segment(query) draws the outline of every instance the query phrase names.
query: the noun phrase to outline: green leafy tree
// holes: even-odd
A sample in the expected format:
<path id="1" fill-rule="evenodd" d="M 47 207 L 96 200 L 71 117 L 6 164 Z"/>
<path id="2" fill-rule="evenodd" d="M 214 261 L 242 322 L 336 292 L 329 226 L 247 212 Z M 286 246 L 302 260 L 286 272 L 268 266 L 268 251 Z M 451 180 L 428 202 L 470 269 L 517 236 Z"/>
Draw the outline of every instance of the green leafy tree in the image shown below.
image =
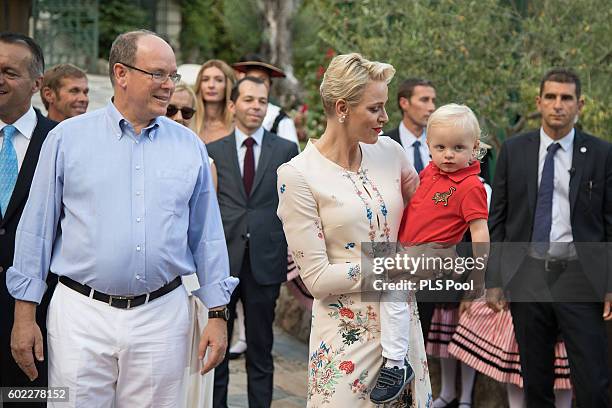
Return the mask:
<path id="1" fill-rule="evenodd" d="M 142 8 L 133 3 L 129 3 L 122 0 L 109 0 L 100 5 L 99 13 L 99 43 L 100 57 L 108 59 L 111 46 L 113 41 L 120 34 L 132 30 L 146 28 L 151 28 L 151 22 L 150 13 Z"/>
<path id="2" fill-rule="evenodd" d="M 567 66 L 576 70 L 584 81 L 584 92 L 588 104 L 580 123 L 586 130 L 607 138 L 611 137 L 612 119 L 607 110 L 610 104 L 611 20 L 612 12 L 606 0 L 561 0 L 527 3 L 527 7 L 517 8 L 513 2 L 494 0 L 417 0 L 410 2 L 393 0 L 333 1 L 313 0 L 321 28 L 318 35 L 320 48 L 330 47 L 339 53 L 360 52 L 368 58 L 392 63 L 398 71 L 390 89 L 389 111 L 393 122 L 399 121 L 400 114 L 395 103 L 396 86 L 404 78 L 411 76 L 427 77 L 435 82 L 440 103 L 457 102 L 466 104 L 475 110 L 494 145 L 498 147 L 505 137 L 530 126 L 536 126 L 535 100 L 540 79 L 544 72 L 554 66 Z M 307 89 L 312 89 L 313 99 L 320 79 L 306 76 Z"/>

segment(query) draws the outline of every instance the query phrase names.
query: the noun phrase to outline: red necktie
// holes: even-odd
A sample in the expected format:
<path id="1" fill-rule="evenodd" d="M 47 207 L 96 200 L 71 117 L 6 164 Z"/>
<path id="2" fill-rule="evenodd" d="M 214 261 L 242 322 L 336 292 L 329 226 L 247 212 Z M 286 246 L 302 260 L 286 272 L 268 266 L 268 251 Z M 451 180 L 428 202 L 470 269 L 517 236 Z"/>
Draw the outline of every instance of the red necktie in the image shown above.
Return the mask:
<path id="1" fill-rule="evenodd" d="M 243 164 L 243 182 L 247 198 L 250 194 L 253 183 L 255 172 L 255 164 L 254 151 L 253 147 L 256 141 L 249 136 L 242 144 L 247 148 Z"/>

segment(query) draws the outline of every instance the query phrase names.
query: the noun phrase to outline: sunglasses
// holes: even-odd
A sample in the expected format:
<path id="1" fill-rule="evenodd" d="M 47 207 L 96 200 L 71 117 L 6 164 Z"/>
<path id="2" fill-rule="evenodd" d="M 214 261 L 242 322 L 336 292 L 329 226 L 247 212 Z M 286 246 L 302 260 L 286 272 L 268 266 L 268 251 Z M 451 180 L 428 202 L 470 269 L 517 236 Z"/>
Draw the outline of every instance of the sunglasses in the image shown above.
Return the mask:
<path id="1" fill-rule="evenodd" d="M 173 104 L 169 104 L 167 108 L 166 116 L 169 117 L 173 117 L 180 110 L 181 114 L 184 119 L 191 119 L 196 111 L 193 109 L 189 107 L 185 107 L 179 108 Z"/>

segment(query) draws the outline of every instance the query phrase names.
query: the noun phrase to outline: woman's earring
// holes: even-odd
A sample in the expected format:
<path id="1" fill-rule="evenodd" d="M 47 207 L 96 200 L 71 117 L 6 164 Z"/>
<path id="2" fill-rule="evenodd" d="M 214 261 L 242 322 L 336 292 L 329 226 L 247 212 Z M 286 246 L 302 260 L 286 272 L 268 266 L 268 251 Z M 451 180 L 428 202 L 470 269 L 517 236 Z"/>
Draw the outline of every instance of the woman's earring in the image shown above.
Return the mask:
<path id="1" fill-rule="evenodd" d="M 346 118 L 346 117 L 345 113 L 344 115 L 340 116 L 338 120 L 341 124 L 345 122 Z"/>

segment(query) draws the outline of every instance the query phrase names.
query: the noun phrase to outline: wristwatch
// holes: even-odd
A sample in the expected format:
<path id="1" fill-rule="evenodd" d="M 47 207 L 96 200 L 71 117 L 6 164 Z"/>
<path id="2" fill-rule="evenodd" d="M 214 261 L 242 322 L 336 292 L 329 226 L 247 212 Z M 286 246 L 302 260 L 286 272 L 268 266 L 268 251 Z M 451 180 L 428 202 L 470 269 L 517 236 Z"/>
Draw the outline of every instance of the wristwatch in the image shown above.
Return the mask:
<path id="1" fill-rule="evenodd" d="M 227 307 L 222 308 L 224 309 L 216 310 L 209 310 L 208 314 L 208 318 L 221 318 L 225 320 L 226 321 L 228 321 L 230 316 L 229 311 Z"/>

